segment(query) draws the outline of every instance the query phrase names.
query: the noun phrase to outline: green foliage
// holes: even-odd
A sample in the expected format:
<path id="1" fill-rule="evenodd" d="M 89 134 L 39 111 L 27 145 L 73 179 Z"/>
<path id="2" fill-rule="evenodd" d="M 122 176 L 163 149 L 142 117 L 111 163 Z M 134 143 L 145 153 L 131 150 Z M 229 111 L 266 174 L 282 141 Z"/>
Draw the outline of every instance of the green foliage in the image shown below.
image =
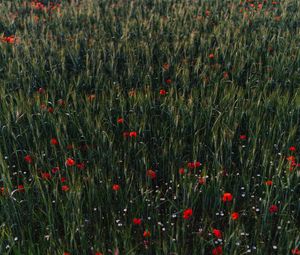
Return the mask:
<path id="1" fill-rule="evenodd" d="M 1 176 L 0 185 L 0 254 L 94 254 L 98 251 L 104 254 L 156 254 L 211 254 L 214 247 L 223 246 L 223 254 L 237 255 L 249 253 L 260 254 L 290 254 L 292 249 L 299 247 L 300 213 L 299 157 L 300 143 L 299 119 L 300 109 L 299 2 L 294 0 L 276 2 L 264 1 L 261 7 L 258 1 L 217 1 L 199 0 L 193 1 L 175 0 L 107 1 L 88 0 L 80 1 L 38 1 L 44 5 L 28 1 L 0 1 L 0 172 Z M 193 208 L 193 216 L 186 221 L 181 215 L 186 208 Z M 228 191 L 233 195 L 233 202 L 224 203 L 221 196 Z M 217 240 L 212 233 L 213 228 L 222 230 L 222 240 Z M 202 162 L 200 167 L 189 169 L 188 162 Z M 142 225 L 133 225 L 133 218 L 142 218 Z M 75 159 L 75 166 L 65 165 L 68 158 Z M 270 205 L 278 205 L 278 212 L 270 213 Z M 231 220 L 231 212 L 239 212 L 238 220 Z M 155 171 L 156 178 L 151 179 L 148 169 Z M 144 230 L 150 230 L 151 237 L 143 237 Z M 114 184 L 120 184 L 120 191 L 112 190 Z M 32 157 L 30 164 L 24 158 L 27 154 Z M 57 144 L 51 144 L 51 138 L 57 139 Z M 266 185 L 266 180 L 272 180 L 273 185 Z M 179 173 L 179 168 L 184 168 L 184 173 Z M 296 151 L 288 149 L 295 145 Z"/>

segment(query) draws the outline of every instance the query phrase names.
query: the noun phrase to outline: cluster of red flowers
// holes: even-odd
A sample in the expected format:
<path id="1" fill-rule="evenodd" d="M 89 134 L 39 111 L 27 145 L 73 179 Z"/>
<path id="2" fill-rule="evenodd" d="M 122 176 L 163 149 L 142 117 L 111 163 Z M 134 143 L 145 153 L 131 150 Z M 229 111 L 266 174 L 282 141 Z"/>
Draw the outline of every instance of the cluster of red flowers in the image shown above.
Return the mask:
<path id="1" fill-rule="evenodd" d="M 146 238 L 150 237 L 151 235 L 150 231 L 149 230 L 145 230 L 143 234 L 143 237 Z"/>
<path id="2" fill-rule="evenodd" d="M 212 250 L 212 255 L 222 255 L 223 253 L 223 251 L 222 246 L 218 246 Z"/>
<path id="3" fill-rule="evenodd" d="M 170 64 L 166 63 L 165 62 L 162 66 L 162 67 L 164 71 L 168 71 L 170 67 Z M 166 89 L 160 89 L 159 94 L 163 96 L 164 96 L 168 93 Z M 165 84 L 170 85 L 172 82 L 171 78 L 167 78 L 166 80 L 165 78 Z"/>
<path id="4" fill-rule="evenodd" d="M 261 1 L 260 1 L 256 3 L 252 0 L 247 0 L 243 3 L 244 2 L 240 2 L 240 5 L 244 7 L 239 10 L 240 13 L 244 13 L 245 17 L 248 18 L 251 14 L 256 13 L 262 13 L 262 10 L 265 10 L 264 13 L 266 16 L 271 12 L 276 12 L 278 8 L 276 7 L 281 3 L 273 0 L 270 6 L 267 0 Z M 281 16 L 275 16 L 274 19 L 275 21 L 279 21 L 281 20 Z M 250 25 L 252 25 L 251 19 L 250 21 Z"/>
<path id="5" fill-rule="evenodd" d="M 1 39 L 0 37 L 0 41 L 5 42 L 9 44 L 13 44 L 17 42 L 17 37 L 16 39 L 15 35 L 5 36 L 3 35 Z"/>
<path id="6" fill-rule="evenodd" d="M 201 164 L 198 160 L 197 162 L 189 162 L 187 165 L 189 169 L 193 169 L 197 168 L 201 166 Z"/>
<path id="7" fill-rule="evenodd" d="M 65 164 L 68 168 L 76 165 L 79 169 L 84 169 L 84 163 L 80 163 L 76 164 L 76 161 L 71 157 L 66 159 Z M 188 220 L 193 216 L 193 208 L 188 208 L 183 211 L 182 216 L 183 219 Z M 221 199 L 225 203 L 233 201 L 233 195 L 228 192 L 224 192 Z M 194 169 L 199 167 L 202 165 L 198 160 L 193 162 L 188 162 L 187 167 L 190 169 Z M 149 168 L 146 172 L 146 176 L 152 179 L 156 179 L 157 175 L 155 171 Z M 222 234 L 221 230 L 213 228 L 212 232 L 215 238 L 222 239 Z M 240 216 L 238 212 L 233 212 L 229 215 L 232 221 L 238 220 Z M 222 254 L 222 246 L 217 246 L 212 250 L 212 254 Z M 269 213 L 274 214 L 279 210 L 277 205 L 271 205 L 269 208 Z M 135 225 L 142 225 L 142 218 L 134 218 L 132 222 Z M 24 158 L 28 164 L 32 164 L 33 161 L 31 155 L 26 155 Z M 42 174 L 42 178 L 47 180 L 51 179 L 50 173 L 44 172 Z M 59 145 L 59 141 L 55 138 L 51 138 L 50 143 L 55 146 Z M 143 234 L 143 238 L 147 238 L 151 236 L 150 230 L 145 230 Z M 117 191 L 121 188 L 119 184 L 112 184 L 112 190 Z M 128 132 L 127 136 L 131 137 L 135 137 L 137 136 L 136 132 L 132 131 L 133 132 Z M 67 191 L 70 189 L 68 185 L 64 185 L 61 187 L 62 191 Z M 205 182 L 205 177 L 199 177 L 199 183 L 204 184 Z M 272 180 L 268 180 L 264 183 L 268 186 L 270 186 L 273 184 Z M 23 185 L 19 185 L 18 188 L 19 191 L 24 192 L 25 190 Z M 296 152 L 296 147 L 292 146 L 288 149 L 292 152 Z M 179 172 L 181 174 L 185 174 L 185 169 L 180 167 Z M 295 163 L 295 157 L 290 155 L 289 160 Z M 59 171 L 59 167 L 57 167 L 52 169 L 52 172 L 55 173 Z M 123 118 L 118 118 L 117 121 L 120 124 L 124 122 Z M 246 135 L 241 135 L 239 139 L 244 140 L 247 138 Z M 63 177 L 61 179 L 62 184 L 67 180 Z M 297 251 L 295 248 L 295 255 Z"/>
<path id="8" fill-rule="evenodd" d="M 126 131 L 123 132 L 123 136 L 124 138 L 131 137 L 137 137 L 137 132 L 135 131 L 130 131 L 132 132 Z"/>
<path id="9" fill-rule="evenodd" d="M 36 10 L 40 10 L 49 12 L 51 11 L 58 10 L 59 12 L 60 5 L 61 7 L 60 3 L 55 3 L 51 1 L 50 1 L 49 5 L 46 5 L 41 2 L 42 1 L 37 0 L 33 0 L 32 2 L 31 0 L 31 7 Z"/>
<path id="10" fill-rule="evenodd" d="M 300 167 L 300 163 L 297 163 L 296 161 L 296 157 L 294 155 L 290 155 L 292 156 L 287 157 L 287 159 L 290 163 L 289 170 L 292 171 L 297 167 Z M 293 153 L 294 152 L 296 152 L 296 148 L 295 146 L 291 146 L 289 149 L 289 151 Z"/>
<path id="11" fill-rule="evenodd" d="M 85 167 L 85 163 L 81 162 L 80 162 L 76 164 L 76 161 L 72 158 L 67 158 L 65 162 L 66 167 L 71 167 L 76 165 L 77 168 L 81 170 L 83 170 Z M 51 180 L 52 178 L 51 174 L 50 173 L 46 172 L 41 172 L 41 175 L 42 179 L 47 180 Z M 24 157 L 25 162 L 29 164 L 32 164 L 33 162 L 32 156 L 28 154 Z M 52 174 L 56 174 L 60 169 L 61 168 L 57 166 L 57 167 L 52 168 L 51 173 L 52 171 Z M 69 186 L 67 185 L 63 185 L 61 189 L 63 190 L 61 191 L 67 191 L 69 190 Z M 58 144 L 57 140 L 54 138 L 53 138 L 50 140 L 51 144 L 56 145 Z M 65 177 L 61 177 L 61 183 L 67 182 Z"/>
<path id="12" fill-rule="evenodd" d="M 40 1 L 34 0 L 31 3 L 32 8 L 36 10 L 47 11 L 59 10 L 60 4 L 51 2 L 47 6 Z M 79 169 L 85 169 L 85 163 L 81 162 L 77 164 L 75 159 L 69 156 L 65 161 L 65 167 L 72 170 L 75 166 Z M 178 169 L 181 176 L 190 170 L 198 169 L 202 165 L 199 161 L 187 162 L 187 167 Z M 300 163 L 296 163 L 296 157 L 292 154 L 296 152 L 295 146 L 291 146 L 289 149 L 292 155 L 286 158 L 290 163 L 290 168 L 291 172 L 296 167 L 300 167 Z M 52 176 L 61 170 L 59 166 L 53 168 L 48 172 L 41 172 L 41 178 L 46 181 L 51 180 Z M 218 199 L 226 205 L 231 205 L 234 197 L 230 192 L 224 192 Z M 194 212 L 192 208 L 187 208 L 180 212 L 180 216 L 185 220 L 192 220 Z M 210 231 L 214 239 L 223 239 L 225 235 L 220 229 L 212 228 Z M 9 44 L 15 44 L 17 38 L 13 35 L 9 36 L 2 36 L 0 40 Z M 65 192 L 69 191 L 70 187 L 66 184 L 67 179 L 59 174 L 61 183 L 61 190 Z M 135 131 L 123 131 L 123 138 L 136 138 L 139 134 Z M 237 221 L 240 217 L 239 212 L 230 210 L 228 216 L 231 221 Z M 146 172 L 146 176 L 152 180 L 157 179 L 157 172 L 149 168 Z M 259 10 L 263 8 L 263 3 L 254 4 L 249 0 L 247 2 L 247 7 Z M 132 219 L 132 224 L 138 228 L 145 223 L 143 219 L 137 217 Z M 206 56 L 208 62 L 209 61 L 213 64 L 218 57 L 218 54 L 209 52 Z M 266 210 L 271 214 L 275 214 L 279 211 L 279 207 L 272 203 Z M 221 255 L 223 252 L 223 248 L 220 244 L 212 249 L 212 255 Z M 52 145 L 51 149 L 56 148 L 61 145 L 57 138 L 50 138 L 50 144 Z M 111 183 L 110 189 L 119 195 L 120 185 L 116 183 Z M 27 154 L 24 158 L 25 162 L 30 165 L 36 162 L 31 155 Z M 53 107 L 48 107 L 46 103 L 42 103 L 41 108 L 51 113 L 55 112 Z M 206 183 L 206 177 L 196 175 L 198 179 L 198 184 L 202 185 Z M 152 233 L 147 229 L 143 230 L 142 234 L 144 238 L 150 238 Z M 242 143 L 246 142 L 248 138 L 246 134 L 240 134 L 238 137 Z M 86 99 L 90 102 L 95 102 L 96 94 L 89 94 Z M 115 121 L 121 127 L 124 122 L 123 117 L 118 117 Z M 160 89 L 158 93 L 162 96 L 168 95 L 167 89 Z M 25 188 L 23 184 L 19 184 L 16 191 L 25 192 Z M 166 62 L 162 67 L 164 71 L 169 71 L 170 65 Z M 40 95 L 44 95 L 47 91 L 41 87 L 37 91 Z M 265 184 L 267 186 L 272 186 L 274 181 L 266 179 Z M 296 248 L 291 251 L 292 254 L 300 255 L 300 250 Z M 169 85 L 173 82 L 169 77 L 162 82 Z M 135 96 L 137 91 L 131 90 L 128 96 Z M 229 74 L 225 71 L 223 74 L 224 79 L 229 79 Z M 64 100 L 60 99 L 58 102 L 59 105 L 65 105 Z M 74 149 L 74 145 L 67 145 L 68 150 Z M 211 14 L 209 10 L 205 11 L 206 16 L 210 16 Z M 70 255 L 70 252 L 64 252 L 63 255 Z M 4 193 L 4 188 L 0 188 L 0 192 Z M 99 252 L 96 252 L 95 255 L 103 255 Z M 272 2 L 273 6 L 277 4 L 277 2 Z M 123 185 L 121 189 L 125 189 Z"/>
<path id="13" fill-rule="evenodd" d="M 48 111 L 50 113 L 54 113 L 55 108 L 53 107 L 54 103 L 50 106 L 47 105 L 50 103 L 46 102 L 40 102 L 40 108 L 44 111 Z M 64 100 L 62 99 L 58 99 L 56 103 L 57 104 L 56 109 L 61 109 L 59 108 L 65 107 L 66 104 Z M 38 88 L 36 92 L 40 95 L 38 96 L 47 95 L 46 89 L 42 87 L 41 87 L 39 88 Z"/>
<path id="14" fill-rule="evenodd" d="M 44 103 L 41 104 L 41 108 L 42 110 L 46 110 L 50 113 L 53 113 L 54 112 L 54 108 L 52 107 L 46 107 L 48 106 Z"/>
<path id="15" fill-rule="evenodd" d="M 85 163 L 81 162 L 76 164 L 76 161 L 72 158 L 67 158 L 66 163 L 65 161 L 65 165 L 69 167 L 77 165 L 76 166 L 77 168 L 81 170 L 83 170 L 85 167 Z"/>

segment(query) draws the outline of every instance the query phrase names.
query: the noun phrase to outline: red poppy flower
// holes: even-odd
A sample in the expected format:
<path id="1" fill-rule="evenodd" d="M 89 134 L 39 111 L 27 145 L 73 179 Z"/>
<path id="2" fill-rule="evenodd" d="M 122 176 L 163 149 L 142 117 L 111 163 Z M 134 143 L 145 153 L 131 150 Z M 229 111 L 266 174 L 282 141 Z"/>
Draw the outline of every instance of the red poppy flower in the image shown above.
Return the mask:
<path id="1" fill-rule="evenodd" d="M 126 138 L 129 136 L 129 132 L 128 131 L 124 131 L 123 133 L 123 137 Z"/>
<path id="2" fill-rule="evenodd" d="M 222 237 L 222 232 L 221 231 L 217 229 L 213 229 L 213 234 L 214 234 L 216 238 L 221 239 Z"/>
<path id="3" fill-rule="evenodd" d="M 143 234 L 143 237 L 146 238 L 150 237 L 151 235 L 150 231 L 146 230 L 145 230 Z"/>
<path id="4" fill-rule="evenodd" d="M 245 135 L 240 135 L 240 140 L 246 140 L 247 138 L 247 136 Z"/>
<path id="5" fill-rule="evenodd" d="M 26 155 L 24 158 L 25 161 L 29 164 L 33 163 L 32 162 L 32 157 L 30 155 Z"/>
<path id="6" fill-rule="evenodd" d="M 197 161 L 198 162 L 189 162 L 188 164 L 188 168 L 192 169 L 195 168 L 202 166 L 201 165 L 201 163 Z"/>
<path id="7" fill-rule="evenodd" d="M 292 146 L 288 149 L 291 151 L 296 151 L 296 147 L 294 146 Z"/>
<path id="8" fill-rule="evenodd" d="M 134 218 L 133 220 L 133 224 L 136 225 L 141 225 L 141 221 L 142 222 L 141 218 Z"/>
<path id="9" fill-rule="evenodd" d="M 104 254 L 100 252 L 96 252 L 95 255 L 102 255 Z"/>
<path id="10" fill-rule="evenodd" d="M 62 182 L 60 183 L 63 183 L 67 181 L 68 180 L 64 177 L 61 177 L 60 181 Z"/>
<path id="11" fill-rule="evenodd" d="M 287 157 L 288 162 L 289 161 L 293 161 L 292 162 L 296 160 L 295 157 L 296 156 L 291 156 Z"/>
<path id="12" fill-rule="evenodd" d="M 46 172 L 42 173 L 41 175 L 44 180 L 50 180 L 51 178 L 51 177 L 50 173 Z"/>
<path id="13" fill-rule="evenodd" d="M 120 185 L 116 184 L 115 183 L 112 187 L 112 188 L 114 191 L 118 191 L 120 189 Z"/>
<path id="14" fill-rule="evenodd" d="M 60 167 L 55 167 L 51 169 L 51 172 L 54 174 L 60 170 Z"/>
<path id="15" fill-rule="evenodd" d="M 68 158 L 65 163 L 66 163 L 67 166 L 74 166 L 75 164 L 75 160 L 71 158 Z"/>
<path id="16" fill-rule="evenodd" d="M 210 53 L 212 54 L 209 54 L 209 58 L 212 59 L 214 59 L 214 54 Z"/>
<path id="17" fill-rule="evenodd" d="M 163 65 L 163 69 L 166 70 L 168 70 L 170 66 L 168 63 L 164 63 Z"/>
<path id="18" fill-rule="evenodd" d="M 237 212 L 233 212 L 231 215 L 231 219 L 233 220 L 237 220 L 239 217 L 239 213 Z"/>
<path id="19" fill-rule="evenodd" d="M 40 94 L 44 94 L 45 93 L 45 89 L 41 87 L 38 89 L 38 93 Z"/>
<path id="20" fill-rule="evenodd" d="M 37 0 L 33 0 L 31 3 L 32 8 L 36 9 L 37 10 L 42 10 L 46 9 L 45 5 Z"/>
<path id="21" fill-rule="evenodd" d="M 186 209 L 183 213 L 183 218 L 185 219 L 189 219 L 192 215 L 193 214 L 193 210 L 190 208 Z"/>
<path id="22" fill-rule="evenodd" d="M 295 255 L 300 255 L 300 249 L 296 248 L 294 249 L 293 250 L 292 248 L 291 253 Z"/>
<path id="23" fill-rule="evenodd" d="M 159 95 L 166 95 L 167 94 L 166 90 L 162 89 L 161 89 L 159 93 L 161 94 Z"/>
<path id="24" fill-rule="evenodd" d="M 122 118 L 118 118 L 117 121 L 117 123 L 122 124 L 124 121 L 124 119 Z"/>
<path id="25" fill-rule="evenodd" d="M 52 138 L 50 141 L 51 144 L 54 145 L 58 145 L 58 140 L 56 138 Z"/>
<path id="26" fill-rule="evenodd" d="M 48 107 L 48 111 L 49 113 L 53 113 L 54 112 L 54 108 L 52 107 Z"/>
<path id="27" fill-rule="evenodd" d="M 133 131 L 129 133 L 129 136 L 132 137 L 136 137 L 137 136 L 137 132 Z"/>
<path id="28" fill-rule="evenodd" d="M 147 176 L 151 178 L 151 179 L 155 179 L 157 177 L 156 172 L 151 169 L 149 169 L 148 171 L 147 169 L 146 176 Z"/>
<path id="29" fill-rule="evenodd" d="M 17 187 L 19 192 L 25 192 L 25 190 L 24 185 L 18 185 L 18 187 Z"/>
<path id="30" fill-rule="evenodd" d="M 188 168 L 193 169 L 191 168 L 195 168 L 195 164 L 192 162 L 190 162 L 187 164 Z"/>
<path id="31" fill-rule="evenodd" d="M 164 81 L 168 84 L 171 84 L 172 80 L 171 79 L 167 79 Z"/>
<path id="32" fill-rule="evenodd" d="M 206 178 L 205 177 L 201 177 L 198 179 L 198 183 L 201 185 L 204 185 L 206 182 Z"/>
<path id="33" fill-rule="evenodd" d="M 10 44 L 14 44 L 16 41 L 16 39 L 14 35 L 10 35 L 12 36 L 3 36 L 1 39 L 2 41 Z"/>
<path id="34" fill-rule="evenodd" d="M 185 173 L 185 169 L 184 168 L 180 168 L 179 170 L 179 174 L 182 175 Z"/>
<path id="35" fill-rule="evenodd" d="M 63 255 L 70 255 L 72 254 L 68 252 L 64 252 Z"/>
<path id="36" fill-rule="evenodd" d="M 85 165 L 82 161 L 81 163 L 77 163 L 76 166 L 78 169 L 83 170 L 85 167 Z"/>
<path id="37" fill-rule="evenodd" d="M 96 97 L 96 95 L 94 94 L 88 96 L 88 101 L 92 102 Z"/>
<path id="38" fill-rule="evenodd" d="M 10 43 L 11 44 L 15 43 L 16 39 L 15 36 L 10 36 L 6 38 L 6 42 Z"/>
<path id="39" fill-rule="evenodd" d="M 212 250 L 212 255 L 222 255 L 223 254 L 222 247 L 223 246 L 219 246 L 215 248 Z"/>
<path id="40" fill-rule="evenodd" d="M 4 194 L 5 190 L 5 188 L 4 187 L 0 187 L 0 193 L 3 194 Z"/>
<path id="41" fill-rule="evenodd" d="M 278 206 L 274 205 L 271 205 L 269 208 L 269 212 L 271 213 L 275 213 L 278 212 Z"/>
<path id="42" fill-rule="evenodd" d="M 231 193 L 224 193 L 222 199 L 223 202 L 228 202 L 232 201 L 233 197 Z"/>
<path id="43" fill-rule="evenodd" d="M 68 185 L 64 185 L 61 187 L 62 191 L 66 191 L 65 192 L 69 190 L 69 186 Z"/>
<path id="44" fill-rule="evenodd" d="M 264 183 L 268 186 L 270 186 L 274 183 L 273 182 L 272 180 L 268 180 Z"/>
<path id="45" fill-rule="evenodd" d="M 229 76 L 228 72 L 224 72 L 223 74 L 223 78 L 226 79 L 230 78 L 229 77 Z"/>

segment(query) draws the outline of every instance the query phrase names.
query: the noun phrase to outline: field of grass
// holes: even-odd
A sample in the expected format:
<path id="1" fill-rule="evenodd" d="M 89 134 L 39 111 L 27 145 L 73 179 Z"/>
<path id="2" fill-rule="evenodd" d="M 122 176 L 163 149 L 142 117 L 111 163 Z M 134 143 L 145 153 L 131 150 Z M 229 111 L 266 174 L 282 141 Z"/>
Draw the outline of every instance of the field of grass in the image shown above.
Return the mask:
<path id="1" fill-rule="evenodd" d="M 149 255 L 241 255 L 245 254 L 274 255 L 300 254 L 300 4 L 297 0 L 272 1 L 268 0 L 130 0 L 38 1 L 0 0 L 0 250 L 0 254 L 25 255 L 122 255 L 126 254 Z"/>

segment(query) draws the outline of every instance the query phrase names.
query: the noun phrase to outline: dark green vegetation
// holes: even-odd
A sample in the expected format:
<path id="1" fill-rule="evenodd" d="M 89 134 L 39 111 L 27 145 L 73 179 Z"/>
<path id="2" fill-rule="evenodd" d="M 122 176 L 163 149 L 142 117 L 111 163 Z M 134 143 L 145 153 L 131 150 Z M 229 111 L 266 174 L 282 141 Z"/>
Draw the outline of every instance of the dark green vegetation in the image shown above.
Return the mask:
<path id="1" fill-rule="evenodd" d="M 1 180 L 0 213 L 0 254 L 79 254 L 121 254 L 176 254 L 181 255 L 222 254 L 235 255 L 248 254 L 299 254 L 300 208 L 299 200 L 300 100 L 300 31 L 300 8 L 298 0 L 272 1 L 196 1 L 180 0 L 102 1 L 94 0 L 62 2 L 60 6 L 47 1 L 3 1 L 0 5 L 0 165 Z M 222 202 L 224 192 L 233 194 L 233 201 Z M 183 211 L 192 208 L 192 217 L 183 219 Z M 213 229 L 222 231 L 222 238 L 217 239 Z M 230 217 L 233 212 L 239 212 L 239 218 L 234 220 Z M 191 167 L 191 162 L 201 162 L 201 167 Z M 141 225 L 132 223 L 134 218 L 141 218 Z M 117 191 L 112 189 L 114 184 L 120 185 Z"/>

